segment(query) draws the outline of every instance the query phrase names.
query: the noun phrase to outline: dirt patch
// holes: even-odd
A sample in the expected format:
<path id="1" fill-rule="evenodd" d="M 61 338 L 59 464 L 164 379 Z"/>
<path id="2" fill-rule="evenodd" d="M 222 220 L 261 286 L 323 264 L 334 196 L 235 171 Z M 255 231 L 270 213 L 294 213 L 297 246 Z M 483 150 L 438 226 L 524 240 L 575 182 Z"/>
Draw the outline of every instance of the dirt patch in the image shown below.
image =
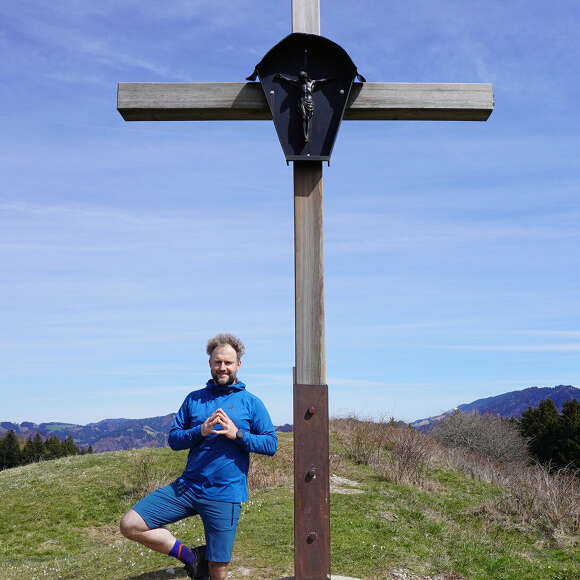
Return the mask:
<path id="1" fill-rule="evenodd" d="M 399 519 L 398 518 L 397 514 L 390 512 L 386 511 L 385 511 L 378 512 L 382 519 L 389 521 L 396 521 Z"/>
<path id="2" fill-rule="evenodd" d="M 117 545 L 125 541 L 119 529 L 118 525 L 103 525 L 105 526 L 93 527 L 89 527 L 84 530 L 85 533 L 89 539 L 101 545 Z"/>

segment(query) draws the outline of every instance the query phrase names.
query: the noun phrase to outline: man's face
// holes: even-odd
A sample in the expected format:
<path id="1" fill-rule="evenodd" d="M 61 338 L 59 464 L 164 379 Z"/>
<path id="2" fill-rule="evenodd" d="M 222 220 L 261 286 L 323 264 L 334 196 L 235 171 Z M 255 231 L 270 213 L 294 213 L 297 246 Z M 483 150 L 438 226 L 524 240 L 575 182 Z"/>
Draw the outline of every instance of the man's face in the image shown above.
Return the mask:
<path id="1" fill-rule="evenodd" d="M 215 348 L 212 353 L 209 362 L 212 377 L 215 383 L 219 385 L 226 385 L 235 384 L 237 377 L 237 373 L 241 365 L 241 360 L 238 360 L 236 350 L 229 345 L 222 345 Z"/>

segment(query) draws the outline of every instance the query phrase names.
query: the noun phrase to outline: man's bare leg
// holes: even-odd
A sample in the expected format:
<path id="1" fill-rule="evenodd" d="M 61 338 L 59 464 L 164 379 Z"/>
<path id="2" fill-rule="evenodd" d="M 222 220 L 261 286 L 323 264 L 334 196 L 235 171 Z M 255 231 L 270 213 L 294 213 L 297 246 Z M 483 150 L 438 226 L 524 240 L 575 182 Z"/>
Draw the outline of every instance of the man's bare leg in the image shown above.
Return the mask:
<path id="1" fill-rule="evenodd" d="M 122 534 L 129 539 L 138 542 L 155 551 L 168 555 L 177 540 L 167 529 L 163 528 L 150 529 L 144 520 L 135 510 L 130 509 L 123 517 L 120 523 L 120 529 Z"/>
<path id="2" fill-rule="evenodd" d="M 229 562 L 216 562 L 208 561 L 210 570 L 211 580 L 227 580 L 227 575 Z"/>

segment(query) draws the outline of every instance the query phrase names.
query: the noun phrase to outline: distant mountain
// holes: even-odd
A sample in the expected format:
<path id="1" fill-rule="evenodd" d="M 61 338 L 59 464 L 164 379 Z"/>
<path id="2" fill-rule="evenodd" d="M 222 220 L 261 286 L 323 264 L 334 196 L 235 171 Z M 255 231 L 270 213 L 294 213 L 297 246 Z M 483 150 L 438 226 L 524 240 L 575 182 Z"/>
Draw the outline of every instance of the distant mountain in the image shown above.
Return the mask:
<path id="1" fill-rule="evenodd" d="M 21 441 L 39 434 L 44 438 L 55 435 L 62 440 L 71 435 L 76 445 L 82 448 L 87 448 L 92 445 L 94 452 L 100 452 L 149 447 L 162 447 L 167 445 L 167 437 L 169 429 L 173 423 L 175 412 L 164 416 L 141 419 L 105 419 L 98 422 L 85 425 L 80 425 L 68 423 L 50 422 L 37 424 L 27 421 L 20 423 L 0 422 L 0 436 L 13 429 Z M 275 428 L 279 431 L 292 431 L 292 426 L 288 424 Z"/>
<path id="2" fill-rule="evenodd" d="M 481 413 L 490 413 L 499 415 L 507 418 L 512 417 L 518 418 L 530 407 L 536 408 L 545 398 L 550 398 L 560 412 L 567 401 L 574 399 L 580 400 L 580 389 L 572 386 L 558 385 L 559 386 L 542 388 L 532 387 L 517 391 L 513 391 L 495 396 L 476 400 L 470 403 L 460 405 L 455 409 L 450 410 L 438 416 L 430 417 L 413 422 L 412 426 L 420 430 L 428 430 L 432 425 L 457 409 L 463 412 L 477 411 Z"/>
<path id="3" fill-rule="evenodd" d="M 99 452 L 146 447 L 162 447 L 166 445 L 168 431 L 173 422 L 174 413 L 168 415 L 143 419 L 106 419 L 98 422 L 85 425 L 80 425 L 67 423 L 51 422 L 37 424 L 26 421 L 19 424 L 6 422 L 0 423 L 0 435 L 12 428 L 20 439 L 25 439 L 38 433 L 44 438 L 55 435 L 60 439 L 64 439 L 71 434 L 76 445 L 82 448 L 92 445 L 94 451 Z"/>

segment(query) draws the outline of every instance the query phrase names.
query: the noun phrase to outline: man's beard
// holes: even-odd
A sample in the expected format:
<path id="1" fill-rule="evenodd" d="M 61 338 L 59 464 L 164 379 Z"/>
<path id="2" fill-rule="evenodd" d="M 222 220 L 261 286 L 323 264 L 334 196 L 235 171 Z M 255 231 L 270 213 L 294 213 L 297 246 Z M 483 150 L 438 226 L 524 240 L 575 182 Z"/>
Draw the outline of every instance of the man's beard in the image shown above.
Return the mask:
<path id="1" fill-rule="evenodd" d="M 221 378 L 217 372 L 212 372 L 212 377 L 216 385 L 226 386 L 234 384 L 237 382 L 237 374 L 238 373 L 234 372 L 225 376 L 221 376 Z"/>

